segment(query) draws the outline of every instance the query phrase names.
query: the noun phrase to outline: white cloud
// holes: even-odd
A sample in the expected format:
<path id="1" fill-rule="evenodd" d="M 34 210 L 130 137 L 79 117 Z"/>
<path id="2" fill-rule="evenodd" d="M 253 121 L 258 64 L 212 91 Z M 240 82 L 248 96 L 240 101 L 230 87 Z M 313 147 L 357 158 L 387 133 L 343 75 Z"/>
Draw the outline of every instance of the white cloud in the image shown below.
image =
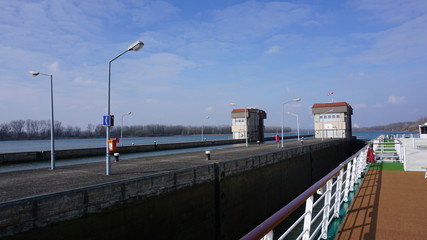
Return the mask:
<path id="1" fill-rule="evenodd" d="M 95 83 L 96 82 L 90 79 L 85 79 L 82 77 L 78 77 L 74 79 L 73 82 L 80 85 L 91 85 Z"/>
<path id="2" fill-rule="evenodd" d="M 387 29 L 382 31 L 364 34 L 359 34 L 356 38 L 363 41 L 367 44 L 367 47 L 354 56 L 347 59 L 351 62 L 362 62 L 370 64 L 398 64 L 408 62 L 416 62 L 424 60 L 427 56 L 427 32 L 425 27 L 427 24 L 427 15 L 424 15 L 415 17 L 397 25 L 392 26 Z"/>
<path id="3" fill-rule="evenodd" d="M 279 53 L 281 49 L 280 48 L 280 47 L 276 45 L 274 46 L 273 46 L 266 51 L 264 52 L 267 54 L 272 54 Z"/>
<path id="4" fill-rule="evenodd" d="M 211 113 L 213 111 L 213 107 L 212 106 L 208 106 L 210 107 L 205 108 L 204 112 L 207 113 Z"/>
<path id="5" fill-rule="evenodd" d="M 398 104 L 405 103 L 406 101 L 406 97 L 402 96 L 389 96 L 386 102 L 386 103 L 393 104 Z"/>
<path id="6" fill-rule="evenodd" d="M 144 100 L 144 103 L 147 104 L 151 104 L 155 102 L 155 100 L 151 98 L 148 98 Z"/>
<path id="7" fill-rule="evenodd" d="M 404 0 L 349 0 L 349 5 L 354 7 L 358 10 L 370 13 L 363 16 L 368 21 L 378 21 L 378 20 L 389 23 L 395 23 L 407 21 L 415 16 L 419 16 L 423 14 L 427 11 L 427 4 L 425 4 L 425 0 L 410 0 L 412 1 Z"/>
<path id="8" fill-rule="evenodd" d="M 56 72 L 60 70 L 59 67 L 59 63 L 55 61 L 56 62 L 51 63 L 48 67 L 49 71 L 54 72 Z"/>
<path id="9" fill-rule="evenodd" d="M 287 2 L 266 2 L 248 1 L 241 4 L 234 5 L 214 12 L 214 22 L 220 31 L 223 37 L 228 39 L 235 38 L 241 39 L 249 36 L 252 37 L 261 36 L 272 31 L 278 30 L 293 24 L 299 24 L 303 25 L 309 22 L 311 23 L 315 17 L 311 8 L 307 5 L 300 5 Z"/>
<path id="10" fill-rule="evenodd" d="M 357 104 L 353 105 L 355 108 L 365 108 L 368 106 L 365 104 Z"/>

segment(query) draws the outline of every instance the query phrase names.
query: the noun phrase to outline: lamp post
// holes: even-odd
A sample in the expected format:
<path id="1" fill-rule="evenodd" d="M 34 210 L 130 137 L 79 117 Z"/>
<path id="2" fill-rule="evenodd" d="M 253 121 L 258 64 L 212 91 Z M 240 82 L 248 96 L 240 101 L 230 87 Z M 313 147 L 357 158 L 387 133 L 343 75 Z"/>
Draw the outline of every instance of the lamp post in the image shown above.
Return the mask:
<path id="1" fill-rule="evenodd" d="M 111 63 L 118 58 L 126 53 L 130 51 L 137 51 L 141 49 L 144 45 L 144 43 L 137 41 L 131 45 L 123 52 L 115 57 L 109 61 L 108 70 L 108 98 L 107 111 L 107 115 L 110 116 L 110 98 L 111 68 Z M 107 125 L 106 128 L 106 175 L 110 175 L 110 153 L 108 143 L 109 138 L 110 140 L 110 125 Z"/>
<path id="2" fill-rule="evenodd" d="M 53 97 L 53 78 L 51 74 L 47 74 L 34 71 L 29 71 L 29 72 L 32 76 L 36 76 L 41 75 L 48 76 L 50 77 L 51 93 L 51 170 L 55 169 L 55 152 L 54 133 L 54 116 Z"/>
<path id="3" fill-rule="evenodd" d="M 300 136 L 299 121 L 299 116 L 298 115 L 294 113 L 288 112 L 288 114 L 295 116 L 297 120 L 297 130 L 298 142 L 300 140 Z"/>
<path id="4" fill-rule="evenodd" d="M 204 123 L 202 123 L 201 139 L 201 141 L 204 141 Z M 210 117 L 211 116 L 206 116 L 205 120 L 206 119 L 209 119 Z"/>
<path id="5" fill-rule="evenodd" d="M 324 124 L 322 124 L 322 142 L 324 139 Z M 321 114 L 324 114 L 334 111 L 334 109 L 329 109 L 331 110 L 326 111 L 323 113 Z M 319 123 L 320 121 L 320 115 L 319 117 Z"/>
<path id="6" fill-rule="evenodd" d="M 127 113 L 122 115 L 121 118 L 121 137 L 120 135 L 121 146 L 123 146 L 123 120 L 124 116 L 132 114 L 130 113 L 132 112 L 127 112 Z"/>
<path id="7" fill-rule="evenodd" d="M 284 147 L 284 110 L 285 104 L 292 102 L 296 102 L 301 101 L 301 98 L 297 98 L 290 100 L 283 103 L 282 106 L 282 117 L 281 136 L 282 134 L 281 143 L 281 147 Z"/>
<path id="8" fill-rule="evenodd" d="M 246 147 L 248 147 L 248 116 L 247 107 L 244 107 L 245 111 L 245 133 Z M 235 103 L 230 103 L 230 105 L 235 106 L 239 106 Z"/>

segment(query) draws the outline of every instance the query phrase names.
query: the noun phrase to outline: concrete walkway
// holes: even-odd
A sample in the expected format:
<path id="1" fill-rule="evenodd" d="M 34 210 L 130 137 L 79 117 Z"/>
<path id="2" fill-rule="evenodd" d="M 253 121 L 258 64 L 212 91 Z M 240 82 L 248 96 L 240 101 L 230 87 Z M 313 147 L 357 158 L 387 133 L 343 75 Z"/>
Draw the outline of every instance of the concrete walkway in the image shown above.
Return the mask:
<path id="1" fill-rule="evenodd" d="M 425 167 L 427 167 L 427 139 L 413 138 L 399 138 L 401 139 L 397 139 L 402 142 L 402 144 L 405 149 L 406 153 L 405 157 L 406 169 L 408 171 L 426 171 Z M 422 148 L 418 146 L 423 145 Z"/>
<path id="2" fill-rule="evenodd" d="M 29 170 L 23 171 L 0 173 L 0 202 L 3 202 L 74 189 L 99 184 L 149 175 L 162 172 L 194 167 L 211 164 L 217 162 L 243 158 L 251 155 L 255 155 L 282 150 L 302 145 L 296 141 L 285 142 L 284 148 L 278 148 L 276 143 L 263 144 L 257 145 L 251 145 L 247 148 L 241 147 L 218 149 L 211 150 L 211 161 L 206 160 L 206 156 L 204 151 L 192 152 L 169 155 L 137 158 L 123 160 L 119 162 L 111 161 L 111 175 L 105 175 L 105 162 L 92 163 L 59 167 L 54 170 L 44 169 Z M 320 142 L 322 140 L 314 139 L 306 139 L 303 145 L 308 145 Z"/>

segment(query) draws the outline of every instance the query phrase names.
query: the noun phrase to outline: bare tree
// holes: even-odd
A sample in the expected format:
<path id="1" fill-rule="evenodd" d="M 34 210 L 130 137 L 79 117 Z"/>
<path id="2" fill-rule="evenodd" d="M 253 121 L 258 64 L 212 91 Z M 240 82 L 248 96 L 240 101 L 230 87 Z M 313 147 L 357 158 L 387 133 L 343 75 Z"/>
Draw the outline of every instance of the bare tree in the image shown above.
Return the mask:
<path id="1" fill-rule="evenodd" d="M 23 133 L 24 135 L 24 131 L 25 121 L 23 120 L 14 120 L 9 123 L 11 124 L 9 124 L 14 135 L 18 138 L 22 137 Z"/>
<path id="2" fill-rule="evenodd" d="M 40 137 L 40 131 L 41 121 L 28 119 L 28 121 L 27 119 L 25 125 L 27 136 L 34 138 Z"/>
<path id="3" fill-rule="evenodd" d="M 11 129 L 9 125 L 10 124 L 2 123 L 4 124 L 0 124 L 0 139 L 7 139 L 9 137 Z"/>
<path id="4" fill-rule="evenodd" d="M 88 137 L 92 136 L 93 133 L 95 129 L 95 125 L 91 124 L 88 124 L 87 127 L 87 135 Z"/>

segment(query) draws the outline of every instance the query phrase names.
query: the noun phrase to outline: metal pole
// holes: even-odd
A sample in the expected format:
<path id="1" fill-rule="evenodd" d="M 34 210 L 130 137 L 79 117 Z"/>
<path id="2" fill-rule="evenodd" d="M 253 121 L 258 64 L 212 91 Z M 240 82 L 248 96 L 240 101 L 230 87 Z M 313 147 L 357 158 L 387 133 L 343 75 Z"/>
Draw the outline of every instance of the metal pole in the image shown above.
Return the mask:
<path id="1" fill-rule="evenodd" d="M 110 167 L 110 153 L 109 148 L 110 130 L 110 126 L 107 126 L 106 129 L 106 175 L 110 175 L 111 172 Z M 108 85 L 108 98 L 107 111 L 107 115 L 110 116 L 110 91 L 111 73 L 111 63 L 114 59 L 110 61 L 109 60 Z M 111 118 L 110 120 L 110 125 L 111 123 Z"/>
<path id="2" fill-rule="evenodd" d="M 324 129 L 322 124 L 322 142 L 324 139 Z"/>
<path id="3" fill-rule="evenodd" d="M 203 141 L 203 136 L 204 138 L 203 134 L 204 130 L 203 132 L 204 128 L 203 124 L 202 122 L 201 136 L 201 141 Z"/>
<path id="4" fill-rule="evenodd" d="M 122 132 L 123 128 L 123 119 L 125 115 L 122 115 L 121 118 L 121 126 L 120 130 L 121 128 L 121 133 L 120 138 L 121 146 L 123 146 L 123 130 Z"/>
<path id="5" fill-rule="evenodd" d="M 203 129 L 204 131 L 204 126 L 202 125 L 201 137 L 201 141 L 205 140 L 204 139 L 204 135 L 202 134 L 204 134 L 203 131 L 204 133 Z"/>
<path id="6" fill-rule="evenodd" d="M 282 121 L 281 132 L 281 146 L 283 149 L 284 145 L 284 105 L 287 103 L 283 103 L 282 106 L 282 119 L 281 123 Z"/>
<path id="7" fill-rule="evenodd" d="M 297 128 L 298 142 L 300 139 L 300 134 L 299 121 L 299 117 L 296 113 L 297 121 Z"/>
<path id="8" fill-rule="evenodd" d="M 128 49 L 126 50 L 109 61 L 108 83 L 108 98 L 107 115 L 110 116 L 110 125 L 111 125 L 110 106 L 110 97 L 111 69 L 111 63 L 118 58 L 124 54 L 133 49 Z M 110 140 L 110 126 L 107 126 L 106 131 L 106 175 L 110 175 L 111 171 L 110 170 L 110 153 L 108 143 L 109 138 Z"/>
<path id="9" fill-rule="evenodd" d="M 52 170 L 55 169 L 55 151 L 54 134 L 54 112 L 53 95 L 53 79 L 52 75 L 50 75 L 51 85 L 51 168 Z"/>
<path id="10" fill-rule="evenodd" d="M 246 147 L 248 147 L 248 119 L 249 119 L 247 108 L 245 108 L 245 114 L 246 122 L 245 129 L 246 143 Z"/>

